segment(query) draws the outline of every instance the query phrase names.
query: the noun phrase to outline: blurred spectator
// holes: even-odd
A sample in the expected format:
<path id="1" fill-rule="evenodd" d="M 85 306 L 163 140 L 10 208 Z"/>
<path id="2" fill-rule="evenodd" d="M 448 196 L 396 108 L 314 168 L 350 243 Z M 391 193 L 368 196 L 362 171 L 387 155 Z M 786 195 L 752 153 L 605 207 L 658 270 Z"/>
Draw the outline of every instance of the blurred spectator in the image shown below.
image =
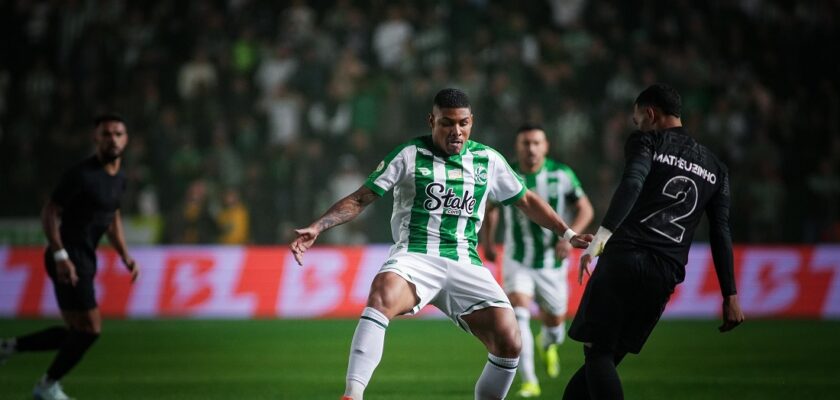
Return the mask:
<path id="1" fill-rule="evenodd" d="M 221 210 L 216 216 L 216 225 L 219 231 L 218 243 L 232 245 L 240 245 L 249 243 L 249 212 L 245 204 L 241 201 L 239 191 L 233 188 L 228 188 L 223 193 Z"/>
<path id="2" fill-rule="evenodd" d="M 268 98 L 272 96 L 278 87 L 286 86 L 288 81 L 296 71 L 298 62 L 292 54 L 291 49 L 285 45 L 278 45 L 271 50 L 269 55 L 265 56 L 261 61 L 255 76 L 255 81 L 263 97 Z"/>
<path id="3" fill-rule="evenodd" d="M 199 47 L 196 51 L 192 59 L 181 67 L 178 80 L 178 87 L 179 93 L 183 99 L 189 100 L 194 98 L 200 94 L 205 93 L 216 86 L 218 81 L 218 74 L 216 68 L 210 60 L 205 50 Z"/>
<path id="4" fill-rule="evenodd" d="M 401 7 L 393 4 L 387 7 L 386 15 L 386 19 L 379 24 L 374 31 L 372 41 L 380 66 L 384 69 L 392 71 L 399 71 L 404 58 L 407 54 L 409 45 L 412 39 L 413 29 L 409 23 L 403 17 Z"/>
<path id="5" fill-rule="evenodd" d="M 269 131 L 268 142 L 272 145 L 284 145 L 296 140 L 301 134 L 301 123 L 303 108 L 303 103 L 301 98 L 295 93 L 291 91 L 284 86 L 282 85 L 276 87 L 273 95 L 263 103 L 263 108 L 268 119 Z"/>
<path id="6" fill-rule="evenodd" d="M 840 241 L 840 203 L 835 187 L 840 168 L 840 69 L 834 53 L 840 3 L 830 0 L 790 3 L 779 0 L 687 2 L 595 2 L 583 0 L 508 2 L 445 0 L 434 2 L 360 2 L 351 0 L 270 2 L 185 0 L 144 2 L 71 0 L 0 2 L 0 162 L 0 182 L 14 194 L 0 199 L 0 218 L 36 216 L 49 191 L 37 182 L 54 181 L 69 160 L 89 154 L 89 118 L 98 112 L 116 110 L 125 114 L 138 145 L 127 158 L 126 170 L 132 172 L 132 196 L 125 210 L 145 215 L 155 202 L 166 217 L 166 240 L 217 241 L 212 221 L 184 238 L 185 208 L 194 209 L 196 193 L 219 187 L 240 187 L 243 206 L 261 216 L 251 222 L 251 243 L 277 243 L 294 227 L 310 219 L 313 205 L 349 169 L 342 156 L 351 154 L 366 173 L 396 144 L 429 131 L 426 119 L 434 94 L 443 87 L 458 86 L 471 94 L 476 114 L 475 139 L 506 150 L 513 130 L 524 120 L 543 122 L 552 138 L 552 151 L 575 168 L 581 180 L 593 184 L 593 195 L 611 196 L 623 158 L 623 144 L 631 130 L 628 111 L 640 90 L 659 79 L 674 84 L 683 95 L 684 125 L 707 146 L 719 148 L 733 176 L 733 233 L 735 241 Z M 346 233 L 350 239 L 387 240 L 388 213 L 373 209 L 366 234 Z M 608 205 L 593 200 L 597 214 Z"/>
<path id="7" fill-rule="evenodd" d="M 212 242 L 216 239 L 217 226 L 211 212 L 209 188 L 204 180 L 198 179 L 190 183 L 181 204 L 173 210 L 171 217 L 167 219 L 168 225 L 168 242 L 182 244 L 192 244 Z"/>

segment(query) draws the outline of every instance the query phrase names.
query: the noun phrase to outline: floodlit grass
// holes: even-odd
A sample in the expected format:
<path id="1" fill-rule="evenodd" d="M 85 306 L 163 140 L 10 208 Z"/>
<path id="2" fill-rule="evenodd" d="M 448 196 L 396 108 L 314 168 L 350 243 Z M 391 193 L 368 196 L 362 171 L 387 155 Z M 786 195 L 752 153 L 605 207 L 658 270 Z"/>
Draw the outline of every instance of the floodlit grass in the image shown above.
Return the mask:
<path id="1" fill-rule="evenodd" d="M 80 399 L 338 399 L 343 391 L 348 347 L 357 321 L 349 320 L 111 320 L 105 322 L 103 335 L 80 365 L 62 381 L 67 393 Z M 840 390 L 840 321 L 767 321 L 750 321 L 729 334 L 718 334 L 715 321 L 662 321 L 641 354 L 628 356 L 619 368 L 627 399 L 836 399 Z M 389 326 L 384 357 L 366 393 L 366 399 L 472 399 L 473 385 L 485 362 L 487 353 L 477 341 L 446 320 L 398 319 Z M 0 399 L 28 399 L 33 383 L 45 371 L 54 353 L 28 353 L 16 355 L 0 368 Z M 582 362 L 581 344 L 570 341 L 561 346 L 562 374 L 557 380 L 547 379 L 538 361 L 544 399 L 560 399 L 567 380 Z M 54 320 L 0 320 L 0 336 L 18 335 L 55 324 Z M 520 382 L 516 379 L 510 398 Z"/>

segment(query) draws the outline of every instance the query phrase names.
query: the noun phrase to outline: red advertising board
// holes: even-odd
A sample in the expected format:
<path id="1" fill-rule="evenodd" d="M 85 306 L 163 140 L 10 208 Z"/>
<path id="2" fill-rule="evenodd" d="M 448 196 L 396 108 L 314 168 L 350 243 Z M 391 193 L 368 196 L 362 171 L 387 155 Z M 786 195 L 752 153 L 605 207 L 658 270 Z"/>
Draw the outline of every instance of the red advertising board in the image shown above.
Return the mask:
<path id="1" fill-rule="evenodd" d="M 332 318 L 358 316 L 364 306 L 370 282 L 388 256 L 388 246 L 346 247 L 318 247 L 305 254 L 305 267 L 299 267 L 285 247 L 172 246 L 133 248 L 131 253 L 142 267 L 142 275 L 134 285 L 113 251 L 105 249 L 99 251 L 99 269 L 96 280 L 96 291 L 102 314 L 114 317 Z M 735 252 L 736 274 L 741 305 L 748 317 L 795 317 L 831 319 L 840 318 L 840 246 L 737 246 Z M 57 313 L 52 286 L 43 269 L 43 248 L 0 247 L 0 317 L 51 316 Z M 721 299 L 708 245 L 693 246 L 686 270 L 686 280 L 678 287 L 667 308 L 665 317 L 715 318 L 719 315 Z M 583 288 L 576 283 L 577 265 L 573 262 L 569 269 L 570 312 L 575 313 Z M 492 265 L 488 265 L 498 277 L 500 272 Z M 429 306 L 428 315 L 439 315 Z"/>

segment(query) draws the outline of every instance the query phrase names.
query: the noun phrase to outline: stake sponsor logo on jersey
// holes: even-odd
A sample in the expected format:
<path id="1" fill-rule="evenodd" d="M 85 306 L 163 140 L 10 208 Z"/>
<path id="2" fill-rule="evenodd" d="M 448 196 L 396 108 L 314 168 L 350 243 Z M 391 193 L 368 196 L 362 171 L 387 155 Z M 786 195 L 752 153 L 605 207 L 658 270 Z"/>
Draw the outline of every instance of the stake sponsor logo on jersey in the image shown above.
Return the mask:
<path id="1" fill-rule="evenodd" d="M 446 189 L 444 184 L 433 182 L 426 185 L 425 192 L 428 197 L 423 204 L 424 208 L 428 211 L 435 211 L 443 207 L 445 215 L 460 215 L 462 211 L 472 214 L 475 207 L 476 200 L 470 191 L 465 191 L 463 197 L 456 195 L 452 188 Z"/>

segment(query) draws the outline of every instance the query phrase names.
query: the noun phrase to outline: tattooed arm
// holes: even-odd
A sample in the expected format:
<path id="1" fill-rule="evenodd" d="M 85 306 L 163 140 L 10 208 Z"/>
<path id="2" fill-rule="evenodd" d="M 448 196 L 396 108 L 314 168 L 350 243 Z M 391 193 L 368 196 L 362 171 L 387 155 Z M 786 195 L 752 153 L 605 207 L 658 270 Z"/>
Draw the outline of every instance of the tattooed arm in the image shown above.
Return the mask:
<path id="1" fill-rule="evenodd" d="M 366 186 L 362 186 L 358 190 L 335 203 L 329 210 L 317 220 L 307 227 L 294 230 L 297 236 L 295 240 L 290 244 L 290 248 L 298 264 L 302 266 L 302 256 L 314 243 L 320 233 L 335 226 L 345 223 L 353 219 L 357 216 L 370 204 L 380 197 Z"/>

